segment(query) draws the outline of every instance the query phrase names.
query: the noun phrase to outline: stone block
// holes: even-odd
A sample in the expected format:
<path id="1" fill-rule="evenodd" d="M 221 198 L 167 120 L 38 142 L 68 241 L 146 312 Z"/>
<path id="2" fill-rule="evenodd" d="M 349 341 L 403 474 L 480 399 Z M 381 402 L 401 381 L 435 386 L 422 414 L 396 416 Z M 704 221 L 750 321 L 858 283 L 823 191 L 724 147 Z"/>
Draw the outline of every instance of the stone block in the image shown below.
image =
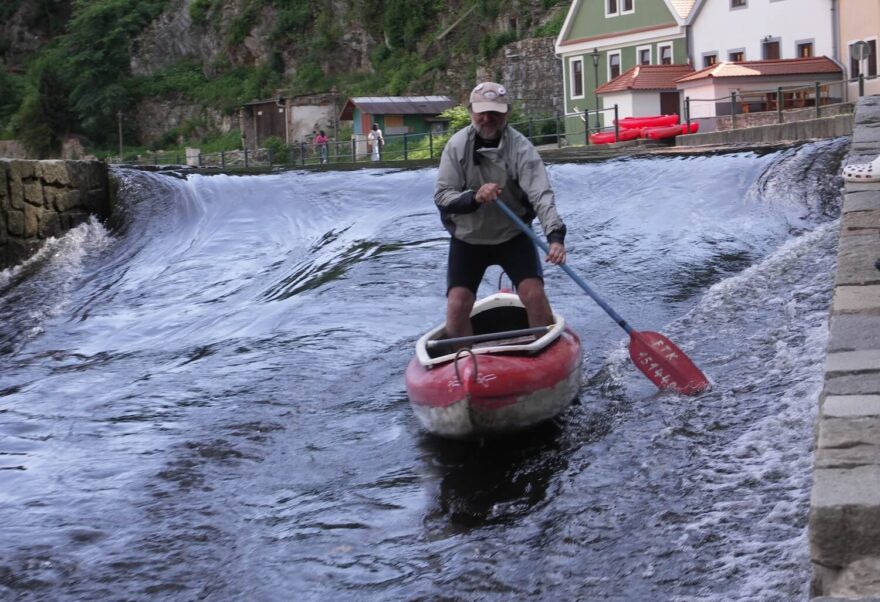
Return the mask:
<path id="1" fill-rule="evenodd" d="M 838 286 L 835 288 L 832 308 L 832 314 L 861 312 L 870 313 L 880 313 L 880 285 L 866 285 L 864 286 Z"/>
<path id="2" fill-rule="evenodd" d="M 826 570 L 819 572 L 821 586 L 818 590 L 822 597 L 814 597 L 811 602 L 880 602 L 880 557 L 869 557 L 856 560 L 837 570 Z"/>
<path id="3" fill-rule="evenodd" d="M 839 242 L 837 268 L 835 279 L 835 285 L 853 285 L 880 284 L 880 270 L 877 266 L 877 262 L 880 258 L 880 230 L 842 231 Z"/>
<path id="4" fill-rule="evenodd" d="M 32 179 L 23 181 L 23 193 L 25 202 L 36 207 L 42 207 L 45 201 L 43 193 L 42 183 L 38 180 Z"/>
<path id="5" fill-rule="evenodd" d="M 844 351 L 834 352 L 827 354 L 825 368 L 826 374 L 830 375 L 861 372 L 880 371 L 880 349 L 864 349 L 866 350 Z"/>
<path id="6" fill-rule="evenodd" d="M 872 394 L 880 390 L 880 373 L 874 372 L 864 372 L 862 373 L 846 373 L 838 375 L 826 376 L 824 390 L 826 395 L 865 395 Z"/>
<path id="7" fill-rule="evenodd" d="M 854 445 L 856 446 L 845 448 L 830 448 L 821 450 L 815 457 L 814 469 L 826 468 L 831 469 L 848 469 L 868 465 L 876 465 L 880 464 L 880 447 L 873 445 Z"/>
<path id="8" fill-rule="evenodd" d="M 43 211 L 41 207 L 37 207 L 30 205 L 25 205 L 24 210 L 24 238 L 33 238 L 38 235 L 40 218 Z"/>
<path id="9" fill-rule="evenodd" d="M 870 229 L 876 230 L 880 228 L 880 211 L 861 211 L 859 212 L 849 212 L 844 214 L 842 218 L 841 227 L 841 232 L 849 232 Z"/>
<path id="10" fill-rule="evenodd" d="M 880 348 L 880 315 L 841 314 L 831 316 L 829 338 L 827 346 L 827 352 L 865 349 L 875 349 Z"/>
<path id="11" fill-rule="evenodd" d="M 8 162 L 0 162 L 0 208 L 9 208 L 8 178 Z"/>
<path id="12" fill-rule="evenodd" d="M 12 169 L 9 170 L 7 179 L 9 198 L 9 205 L 11 208 L 20 210 L 24 208 L 24 191 L 22 179 L 15 176 Z"/>
<path id="13" fill-rule="evenodd" d="M 846 449 L 858 446 L 874 447 L 875 452 L 875 459 L 874 464 L 880 465 L 880 448 L 877 444 L 880 440 L 880 417 L 849 417 L 847 418 L 826 418 L 819 421 L 819 432 L 817 444 L 821 454 L 827 449 Z M 880 506 L 880 495 L 876 501 Z"/>
<path id="14" fill-rule="evenodd" d="M 42 239 L 52 237 L 58 237 L 62 232 L 60 217 L 58 213 L 53 211 L 45 211 L 40 218 L 38 237 Z"/>
<path id="15" fill-rule="evenodd" d="M 23 238 L 25 229 L 24 224 L 24 213 L 20 210 L 10 210 L 7 215 L 7 230 L 10 235 L 16 237 Z"/>
<path id="16" fill-rule="evenodd" d="M 37 177 L 35 167 L 38 162 L 23 160 L 14 160 L 10 162 L 10 175 L 12 179 L 23 180 L 32 179 Z"/>
<path id="17" fill-rule="evenodd" d="M 848 192 L 845 196 L 843 207 L 843 212 L 848 213 L 854 211 L 880 210 L 880 189 L 866 190 Z"/>
<path id="18" fill-rule="evenodd" d="M 880 465 L 871 465 L 845 469 L 818 468 L 814 472 L 809 528 L 812 562 L 829 567 L 844 567 L 861 558 L 880 555 Z"/>
<path id="19" fill-rule="evenodd" d="M 880 417 L 880 394 L 872 394 L 870 395 L 827 396 L 822 403 L 822 413 L 823 417 L 833 418 L 856 417 Z"/>
<path id="20" fill-rule="evenodd" d="M 39 164 L 39 173 L 42 181 L 46 184 L 61 186 L 69 186 L 70 180 L 66 161 L 54 160 L 52 161 L 41 161 Z"/>

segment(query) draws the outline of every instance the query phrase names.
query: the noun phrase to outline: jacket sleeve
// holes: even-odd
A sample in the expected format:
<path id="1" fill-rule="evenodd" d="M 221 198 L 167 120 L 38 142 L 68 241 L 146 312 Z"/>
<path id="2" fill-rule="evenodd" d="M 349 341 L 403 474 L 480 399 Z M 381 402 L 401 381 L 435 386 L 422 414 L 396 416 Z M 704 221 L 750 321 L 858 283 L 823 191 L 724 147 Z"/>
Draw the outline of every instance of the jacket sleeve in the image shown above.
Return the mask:
<path id="1" fill-rule="evenodd" d="M 461 131 L 455 135 L 448 142 L 441 155 L 434 197 L 434 201 L 442 213 L 469 213 L 477 210 L 479 205 L 474 198 L 475 191 L 466 189 L 466 176 L 462 167 L 462 154 L 467 140 L 465 131 Z"/>

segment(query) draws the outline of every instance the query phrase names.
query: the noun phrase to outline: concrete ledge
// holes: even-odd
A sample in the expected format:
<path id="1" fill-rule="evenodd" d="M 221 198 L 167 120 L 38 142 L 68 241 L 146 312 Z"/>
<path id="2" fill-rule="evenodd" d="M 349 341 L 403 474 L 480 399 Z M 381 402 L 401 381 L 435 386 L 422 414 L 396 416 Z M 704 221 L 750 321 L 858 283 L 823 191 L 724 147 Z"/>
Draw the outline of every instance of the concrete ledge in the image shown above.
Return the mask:
<path id="1" fill-rule="evenodd" d="M 676 146 L 695 146 L 725 144 L 752 144 L 772 142 L 830 138 L 853 135 L 853 114 L 844 114 L 803 121 L 751 127 L 714 132 L 692 134 L 676 137 Z"/>
<path id="2" fill-rule="evenodd" d="M 822 601 L 880 599 L 880 262 L 880 184 L 847 184 L 844 191 L 837 270 L 831 312 L 824 387 L 817 418 L 814 479 L 810 505 L 809 534 L 813 572 L 811 595 Z M 856 107 L 852 143 L 846 164 L 871 161 L 880 153 L 880 97 L 861 98 Z"/>

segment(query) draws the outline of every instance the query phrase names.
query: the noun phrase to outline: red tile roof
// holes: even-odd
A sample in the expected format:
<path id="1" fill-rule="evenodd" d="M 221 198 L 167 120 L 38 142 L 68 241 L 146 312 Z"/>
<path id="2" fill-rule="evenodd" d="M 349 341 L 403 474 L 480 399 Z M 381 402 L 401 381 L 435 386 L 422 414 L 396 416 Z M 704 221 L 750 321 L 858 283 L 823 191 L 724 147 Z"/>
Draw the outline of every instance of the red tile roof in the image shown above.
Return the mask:
<path id="1" fill-rule="evenodd" d="M 755 61 L 729 62 L 721 62 L 680 78 L 679 82 L 693 81 L 707 78 L 738 77 L 760 77 L 790 75 L 828 74 L 841 73 L 841 67 L 826 56 L 817 57 Z"/>
<path id="2" fill-rule="evenodd" d="M 638 65 L 630 69 L 616 78 L 598 87 L 595 91 L 598 94 L 617 92 L 628 90 L 675 90 L 677 80 L 693 72 L 693 67 L 689 65 L 673 64 L 669 65 Z"/>

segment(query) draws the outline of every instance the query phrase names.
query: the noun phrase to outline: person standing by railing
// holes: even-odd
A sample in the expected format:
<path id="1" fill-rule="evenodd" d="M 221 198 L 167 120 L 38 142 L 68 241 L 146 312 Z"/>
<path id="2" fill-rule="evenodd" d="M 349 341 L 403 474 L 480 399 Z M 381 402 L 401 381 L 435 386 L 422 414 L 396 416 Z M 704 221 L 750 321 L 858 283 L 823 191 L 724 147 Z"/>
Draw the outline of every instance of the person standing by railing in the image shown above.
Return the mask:
<path id="1" fill-rule="evenodd" d="M 378 125 L 374 123 L 368 137 L 371 142 L 372 148 L 372 155 L 371 157 L 373 161 L 380 161 L 380 149 L 384 144 L 384 140 L 381 129 L 379 129 Z"/>
<path id="2" fill-rule="evenodd" d="M 321 164 L 326 164 L 328 161 L 328 138 L 323 130 L 320 130 L 313 140 L 313 143 L 319 155 Z"/>

